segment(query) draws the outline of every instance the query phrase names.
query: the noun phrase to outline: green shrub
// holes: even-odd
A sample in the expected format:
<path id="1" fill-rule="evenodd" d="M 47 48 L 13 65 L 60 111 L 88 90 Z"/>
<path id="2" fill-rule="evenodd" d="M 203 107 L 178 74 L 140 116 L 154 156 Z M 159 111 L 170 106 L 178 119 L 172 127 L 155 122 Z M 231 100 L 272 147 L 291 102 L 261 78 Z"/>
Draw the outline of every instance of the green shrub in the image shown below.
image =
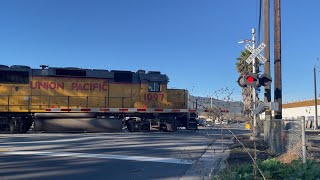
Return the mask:
<path id="1" fill-rule="evenodd" d="M 284 164 L 273 158 L 267 160 L 256 162 L 263 173 L 266 179 L 286 179 L 290 180 L 291 179 L 320 179 L 320 162 L 313 160 L 308 160 L 305 166 L 301 163 L 302 162 L 297 160 L 293 161 L 289 164 Z M 227 169 L 219 172 L 213 179 L 230 180 L 234 179 L 235 180 L 250 180 L 254 179 L 253 164 L 251 163 L 245 163 L 228 170 Z M 259 172 L 257 171 L 257 179 L 263 179 Z"/>

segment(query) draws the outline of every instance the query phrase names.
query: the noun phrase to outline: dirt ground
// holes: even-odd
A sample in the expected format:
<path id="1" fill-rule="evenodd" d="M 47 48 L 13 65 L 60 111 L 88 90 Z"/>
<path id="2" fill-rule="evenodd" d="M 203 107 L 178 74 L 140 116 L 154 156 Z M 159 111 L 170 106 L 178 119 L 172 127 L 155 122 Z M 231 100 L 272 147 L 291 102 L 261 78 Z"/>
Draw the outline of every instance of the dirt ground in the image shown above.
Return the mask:
<path id="1" fill-rule="evenodd" d="M 237 141 L 233 144 L 229 146 L 230 152 L 230 154 L 227 160 L 226 159 L 227 168 L 230 168 L 241 165 L 244 163 L 252 163 L 252 160 L 248 153 L 249 152 L 254 159 L 264 160 L 266 159 L 276 157 L 280 162 L 285 163 L 290 163 L 291 161 L 299 159 L 299 154 L 295 151 L 289 151 L 277 157 L 268 150 L 268 145 L 262 140 L 264 139 L 257 139 L 256 141 L 250 140 L 250 136 L 248 134 L 247 136 L 243 136 L 239 138 L 238 138 L 241 142 L 246 148 L 246 151 L 243 147 L 237 140 L 234 141 Z"/>
<path id="2" fill-rule="evenodd" d="M 253 159 L 259 159 L 264 160 L 273 156 L 268 150 L 268 146 L 260 139 L 253 141 L 252 139 L 251 141 L 249 136 L 243 136 L 238 138 L 241 142 L 246 148 L 245 150 L 242 145 L 236 140 L 234 141 L 237 141 L 233 144 L 229 146 L 230 151 L 230 155 L 226 161 L 227 168 L 231 168 L 235 166 L 238 166 L 244 163 L 252 163 L 252 160 L 250 156 L 251 155 Z M 248 154 L 249 151 L 250 155 Z"/>

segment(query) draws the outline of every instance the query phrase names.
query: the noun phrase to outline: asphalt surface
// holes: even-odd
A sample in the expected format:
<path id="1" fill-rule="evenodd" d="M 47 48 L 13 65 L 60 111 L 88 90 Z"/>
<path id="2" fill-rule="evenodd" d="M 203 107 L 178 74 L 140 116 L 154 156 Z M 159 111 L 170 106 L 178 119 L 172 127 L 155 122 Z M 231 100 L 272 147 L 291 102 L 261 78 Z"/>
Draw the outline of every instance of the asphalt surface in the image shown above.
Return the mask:
<path id="1" fill-rule="evenodd" d="M 111 133 L 38 133 L 16 134 L 0 134 L 0 179 L 91 179 L 179 179 L 184 176 L 188 169 L 190 169 L 205 152 L 208 148 L 216 139 L 221 137 L 221 129 L 217 128 L 203 128 L 198 131 L 193 131 L 181 130 L 172 133 L 160 132 L 131 133 L 127 132 Z M 237 129 L 244 127 L 235 125 L 233 131 L 238 134 L 247 133 L 247 131 Z M 192 174 L 191 176 L 197 176 L 197 174 Z"/>

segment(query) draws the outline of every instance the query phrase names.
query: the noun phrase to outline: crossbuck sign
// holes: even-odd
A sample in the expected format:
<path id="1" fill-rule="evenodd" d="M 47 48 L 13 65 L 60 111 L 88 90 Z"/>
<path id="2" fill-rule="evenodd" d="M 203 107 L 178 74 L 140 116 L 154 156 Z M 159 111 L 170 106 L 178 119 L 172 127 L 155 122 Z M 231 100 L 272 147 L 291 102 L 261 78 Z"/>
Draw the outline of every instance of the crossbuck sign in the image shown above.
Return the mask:
<path id="1" fill-rule="evenodd" d="M 258 47 L 257 49 L 253 49 L 249 44 L 246 44 L 245 47 L 247 50 L 251 52 L 251 54 L 246 61 L 249 65 L 252 61 L 253 62 L 254 59 L 257 58 L 264 63 L 268 60 L 267 59 L 263 57 L 260 53 L 265 47 L 266 45 L 263 43 L 261 43 Z"/>

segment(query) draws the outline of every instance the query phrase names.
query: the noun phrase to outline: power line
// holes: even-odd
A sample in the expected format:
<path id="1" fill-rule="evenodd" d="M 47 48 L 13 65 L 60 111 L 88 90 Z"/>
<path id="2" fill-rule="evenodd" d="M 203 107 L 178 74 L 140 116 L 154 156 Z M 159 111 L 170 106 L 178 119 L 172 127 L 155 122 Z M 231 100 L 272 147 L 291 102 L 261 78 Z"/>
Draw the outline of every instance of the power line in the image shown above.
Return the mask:
<path id="1" fill-rule="evenodd" d="M 261 24 L 262 14 L 262 0 L 258 0 L 259 2 L 259 6 L 258 21 L 258 28 L 256 29 L 258 29 L 257 44 L 260 44 L 261 28 Z"/>

